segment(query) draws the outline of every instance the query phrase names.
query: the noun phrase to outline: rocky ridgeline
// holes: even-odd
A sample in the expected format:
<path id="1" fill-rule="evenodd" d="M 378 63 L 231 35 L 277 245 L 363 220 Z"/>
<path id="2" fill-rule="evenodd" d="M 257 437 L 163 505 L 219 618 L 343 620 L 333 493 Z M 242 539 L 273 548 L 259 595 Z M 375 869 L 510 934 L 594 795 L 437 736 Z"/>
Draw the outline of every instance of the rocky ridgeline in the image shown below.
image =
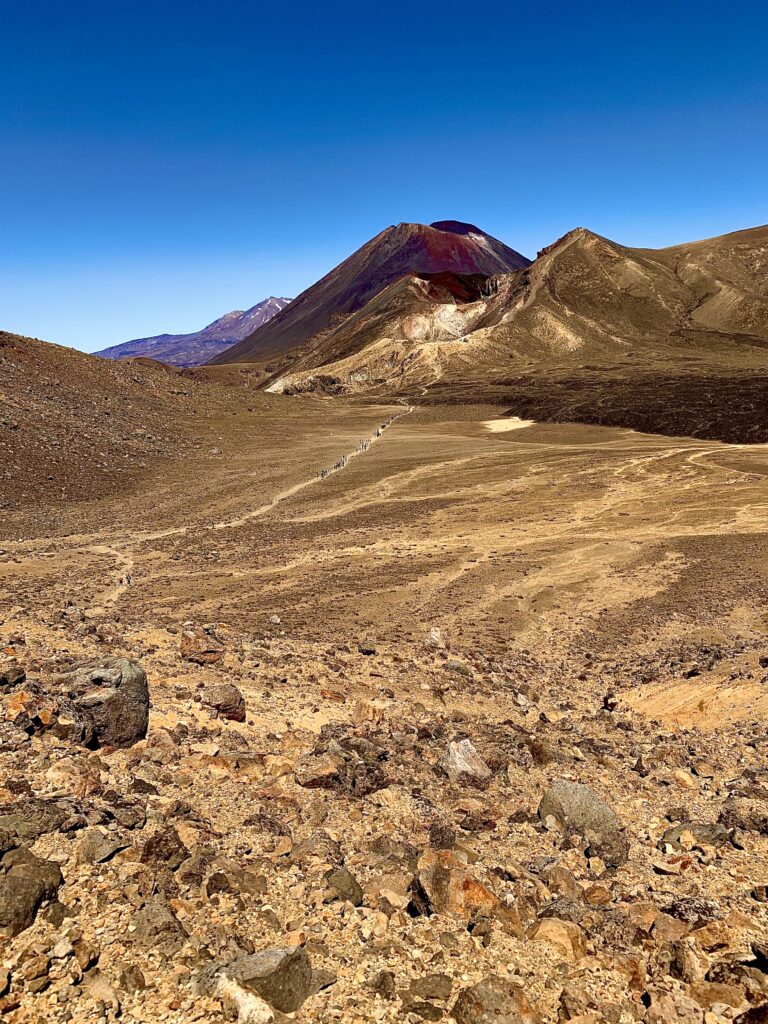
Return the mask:
<path id="1" fill-rule="evenodd" d="M 144 667 L 131 657 L 92 657 L 79 664 L 50 650 L 42 659 L 17 635 L 0 670 L 0 1012 L 11 1021 L 284 1021 L 438 1021 L 469 1024 L 571 1021 L 579 1024 L 759 1022 L 768 1020 L 768 776 L 765 725 L 722 732 L 715 743 L 692 732 L 676 738 L 622 712 L 617 698 L 553 699 L 532 658 L 507 665 L 479 655 L 450 656 L 436 639 L 416 653 L 383 652 L 371 641 L 325 649 L 291 643 L 281 629 L 257 643 L 189 624 L 147 652 Z"/>

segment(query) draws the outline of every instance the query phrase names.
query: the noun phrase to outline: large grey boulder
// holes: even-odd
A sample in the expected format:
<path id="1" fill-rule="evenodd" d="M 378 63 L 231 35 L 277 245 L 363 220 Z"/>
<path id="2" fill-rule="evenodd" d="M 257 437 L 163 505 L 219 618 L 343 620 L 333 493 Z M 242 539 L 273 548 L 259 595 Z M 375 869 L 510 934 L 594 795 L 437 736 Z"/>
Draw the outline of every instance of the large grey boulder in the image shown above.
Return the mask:
<path id="1" fill-rule="evenodd" d="M 619 866 L 628 862 L 629 844 L 621 821 L 613 809 L 587 785 L 558 779 L 545 793 L 538 808 L 538 816 L 543 822 L 552 817 L 563 827 L 578 833 L 587 840 L 589 855 L 600 857 L 608 866 Z"/>
<path id="2" fill-rule="evenodd" d="M 246 1005 L 244 994 L 252 993 L 264 1000 L 271 1007 L 283 1013 L 290 1013 L 298 1009 L 307 998 L 317 990 L 311 965 L 306 949 L 297 946 L 272 948 L 255 954 L 242 956 L 224 965 L 212 965 L 204 969 L 198 980 L 199 989 L 208 994 L 225 998 L 242 1006 Z"/>
<path id="3" fill-rule="evenodd" d="M 149 717 L 149 693 L 146 675 L 139 662 L 123 658 L 114 658 L 106 661 L 97 666 L 82 668 L 73 675 L 70 694 L 75 712 L 89 725 L 93 741 L 99 746 L 129 747 L 146 737 Z"/>
<path id="4" fill-rule="evenodd" d="M 15 693 L 12 701 L 6 708 L 6 719 L 28 734 L 49 732 L 70 742 L 93 748 L 106 746 L 129 747 L 146 736 L 149 717 L 149 690 L 146 676 L 139 662 L 123 658 L 111 658 L 97 663 L 90 663 L 51 679 L 27 681 L 23 689 Z"/>

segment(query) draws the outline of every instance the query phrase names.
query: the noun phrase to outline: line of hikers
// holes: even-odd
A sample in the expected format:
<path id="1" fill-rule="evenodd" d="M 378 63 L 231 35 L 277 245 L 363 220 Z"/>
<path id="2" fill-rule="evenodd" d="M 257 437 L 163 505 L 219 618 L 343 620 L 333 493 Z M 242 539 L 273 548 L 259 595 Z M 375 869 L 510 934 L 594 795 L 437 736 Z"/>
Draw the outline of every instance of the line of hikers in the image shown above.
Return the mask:
<path id="1" fill-rule="evenodd" d="M 359 442 L 354 453 L 361 453 L 367 451 L 375 440 L 381 437 L 384 430 L 405 413 L 399 413 L 392 416 L 379 426 L 376 429 L 372 436 Z M 318 478 L 323 479 L 344 468 L 348 463 L 351 455 L 343 455 L 330 467 L 322 469 L 318 472 Z"/>

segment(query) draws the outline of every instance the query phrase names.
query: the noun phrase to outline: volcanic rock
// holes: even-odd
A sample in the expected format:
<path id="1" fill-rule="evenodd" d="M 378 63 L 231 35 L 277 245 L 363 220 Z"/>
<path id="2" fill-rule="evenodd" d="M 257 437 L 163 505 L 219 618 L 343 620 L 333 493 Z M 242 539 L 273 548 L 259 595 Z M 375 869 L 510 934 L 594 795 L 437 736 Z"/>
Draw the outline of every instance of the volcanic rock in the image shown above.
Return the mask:
<path id="1" fill-rule="evenodd" d="M 363 890 L 351 872 L 344 867 L 330 869 L 325 876 L 325 880 L 330 889 L 334 892 L 335 896 L 350 902 L 355 906 L 361 906 L 363 899 Z"/>
<path id="2" fill-rule="evenodd" d="M 244 723 L 246 716 L 246 708 L 244 696 L 237 687 L 231 684 L 220 684 L 203 688 L 201 698 L 203 704 L 215 710 L 223 718 Z"/>
<path id="3" fill-rule="evenodd" d="M 421 914 L 445 914 L 466 922 L 476 916 L 490 916 L 499 908 L 499 898 L 471 875 L 466 868 L 451 851 L 428 849 L 419 858 L 416 876 L 411 888 L 412 902 Z"/>
<path id="4" fill-rule="evenodd" d="M 91 669 L 85 669 L 78 673 L 73 681 L 74 687 L 81 690 L 76 702 L 76 709 L 92 723 L 95 740 L 101 746 L 129 747 L 147 735 L 149 708 L 149 694 L 146 676 L 139 662 L 117 658 Z"/>
<path id="5" fill-rule="evenodd" d="M 189 856 L 189 851 L 180 838 L 176 829 L 172 826 L 161 829 L 148 839 L 144 845 L 141 856 L 141 863 L 161 865 L 171 871 L 176 871 Z"/>
<path id="6" fill-rule="evenodd" d="M 203 969 L 198 980 L 198 985 L 202 991 L 222 997 L 233 996 L 232 986 L 226 983 L 233 983 L 246 992 L 254 993 L 278 1011 L 290 1013 L 298 1009 L 314 990 L 312 967 L 306 950 L 302 947 L 283 947 L 268 949 L 255 954 L 240 957 L 224 965 L 215 965 Z"/>
<path id="7" fill-rule="evenodd" d="M 173 911 L 166 901 L 160 898 L 155 898 L 147 903 L 135 916 L 133 923 L 132 939 L 137 945 L 150 949 L 157 949 L 167 953 L 174 952 L 181 948 L 186 940 L 186 932 Z"/>
<path id="8" fill-rule="evenodd" d="M 540 920 L 531 933 L 530 938 L 545 941 L 556 947 L 561 954 L 570 962 L 575 962 L 585 957 L 585 950 L 582 929 L 574 922 L 553 917 L 548 917 Z"/>
<path id="9" fill-rule="evenodd" d="M 588 786 L 564 780 L 557 780 L 543 796 L 538 809 L 538 816 L 544 823 L 550 816 L 567 829 L 579 833 L 588 841 L 590 856 L 600 856 L 609 866 L 619 866 L 627 862 L 629 846 L 621 821 L 613 810 Z"/>
<path id="10" fill-rule="evenodd" d="M 14 717 L 17 725 L 27 724 L 36 731 L 51 731 L 62 738 L 91 747 L 130 747 L 146 736 L 149 716 L 149 693 L 146 675 L 138 662 L 123 658 L 112 658 L 95 665 L 84 666 L 45 684 L 36 683 L 25 691 L 17 691 L 6 714 Z"/>
<path id="11" fill-rule="evenodd" d="M 728 799 L 721 810 L 718 821 L 727 829 L 738 829 L 763 835 L 768 835 L 768 804 L 762 801 L 736 797 Z"/>
<path id="12" fill-rule="evenodd" d="M 13 937 L 31 926 L 41 905 L 46 901 L 53 899 L 64 881 L 59 866 L 53 862 L 37 857 L 22 846 L 5 853 L 0 860 L 0 936 Z"/>
<path id="13" fill-rule="evenodd" d="M 11 662 L 0 666 L 0 693 L 7 693 L 16 687 L 22 685 L 26 678 L 26 673 L 23 667 L 14 662 Z"/>
<path id="14" fill-rule="evenodd" d="M 76 864 L 94 864 L 103 863 L 109 860 L 118 852 L 130 846 L 130 842 L 118 833 L 105 830 L 99 827 L 84 830 L 78 841 L 75 853 Z"/>
<path id="15" fill-rule="evenodd" d="M 492 776 L 492 772 L 486 763 L 482 759 L 469 739 L 464 739 L 457 742 L 451 742 L 446 752 L 439 762 L 439 766 L 445 773 L 451 781 L 458 784 L 463 783 L 480 788 L 486 787 Z"/>
<path id="16" fill-rule="evenodd" d="M 57 830 L 66 822 L 69 816 L 65 810 L 52 800 L 44 800 L 30 796 L 26 796 L 11 804 L 0 807 L 0 830 L 8 833 L 20 843 L 32 843 L 42 836 Z"/>
<path id="17" fill-rule="evenodd" d="M 695 846 L 708 846 L 719 847 L 728 842 L 729 836 L 728 829 L 721 824 L 703 824 L 691 822 L 684 822 L 665 831 L 659 841 L 659 848 L 663 849 L 668 845 L 677 850 L 688 850 Z"/>
<path id="18" fill-rule="evenodd" d="M 458 1024 L 538 1024 L 540 1018 L 532 1009 L 521 987 L 508 980 L 498 977 L 490 976 L 462 991 L 451 1010 L 451 1015 Z"/>
<path id="19" fill-rule="evenodd" d="M 180 652 L 183 659 L 199 665 L 207 665 L 214 664 L 223 658 L 225 650 L 224 646 L 212 632 L 204 629 L 196 628 L 185 629 L 182 635 L 180 645 Z"/>

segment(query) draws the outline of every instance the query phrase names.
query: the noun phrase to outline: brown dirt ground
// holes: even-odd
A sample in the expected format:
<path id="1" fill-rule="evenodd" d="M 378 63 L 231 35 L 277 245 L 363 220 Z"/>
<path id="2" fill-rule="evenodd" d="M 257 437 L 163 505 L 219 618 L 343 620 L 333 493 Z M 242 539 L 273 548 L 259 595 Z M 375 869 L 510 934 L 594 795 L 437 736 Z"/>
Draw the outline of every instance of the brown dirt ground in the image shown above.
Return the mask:
<path id="1" fill-rule="evenodd" d="M 482 421 L 498 417 L 498 408 L 481 406 L 429 407 L 400 419 L 372 449 L 324 482 L 313 479 L 318 469 L 348 450 L 398 407 L 353 405 L 335 400 L 250 397 L 251 409 L 207 422 L 200 443 L 117 497 L 46 507 L 9 516 L 0 571 L 3 604 L 42 613 L 72 600 L 94 618 L 109 612 L 137 629 L 155 629 L 188 621 L 223 621 L 240 630 L 259 633 L 276 614 L 290 638 L 328 644 L 370 636 L 389 644 L 420 644 L 433 626 L 454 646 L 500 653 L 526 647 L 551 660 L 580 658 L 586 650 L 624 662 L 620 677 L 628 686 L 648 660 L 661 670 L 670 651 L 712 634 L 720 644 L 762 644 L 767 627 L 768 445 L 733 445 L 582 425 L 543 424 L 509 432 L 490 431 Z M 130 588 L 117 583 L 127 570 L 133 578 Z"/>
<path id="2" fill-rule="evenodd" d="M 325 723 L 370 713 L 357 702 L 381 702 L 395 714 L 455 716 L 469 735 L 514 721 L 533 729 L 596 712 L 607 689 L 617 692 L 629 730 L 658 732 L 659 779 L 638 780 L 628 755 L 601 757 L 598 769 L 564 749 L 569 772 L 606 792 L 634 833 L 653 845 L 663 828 L 663 803 L 676 799 L 664 745 L 674 731 L 691 752 L 711 752 L 715 781 L 692 780 L 696 795 L 681 794 L 705 815 L 740 762 L 759 765 L 765 756 L 753 744 L 744 754 L 737 737 L 764 732 L 766 676 L 757 659 L 768 652 L 768 445 L 742 446 L 585 425 L 549 424 L 496 433 L 483 425 L 501 414 L 497 406 L 421 407 L 397 420 L 373 447 L 323 482 L 315 475 L 402 407 L 253 395 L 244 408 L 202 420 L 183 458 L 165 459 L 125 491 L 82 502 L 49 504 L 8 515 L 0 559 L 0 639 L 29 666 L 106 650 L 140 658 L 151 680 L 154 727 L 202 717 L 190 691 L 203 682 L 234 680 L 247 697 L 249 736 L 277 757 L 298 757 Z M 558 959 L 539 944 L 504 939 L 487 950 L 462 945 L 449 964 L 462 984 L 501 968 L 521 974 L 546 1020 L 556 1020 Z M 236 778 L 199 754 L 172 783 L 202 802 L 209 798 L 218 833 L 235 838 L 252 796 L 250 778 Z M 357 1003 L 367 974 L 358 961 L 360 941 L 341 926 L 329 941 L 339 983 L 300 1013 L 306 1019 L 371 1020 Z M 330 801 L 327 828 L 342 841 L 381 828 L 426 843 L 416 795 L 352 808 Z M 732 911 L 753 912 L 746 893 L 768 877 L 768 852 L 756 838 L 743 851 L 731 850 L 722 873 L 701 875 L 685 891 L 717 891 Z M 179 629 L 187 622 L 214 623 L 228 650 L 224 662 L 206 669 L 182 664 L 178 657 Z M 495 864 L 521 841 L 528 855 L 550 852 L 551 841 L 524 824 L 521 835 L 484 834 L 467 839 L 483 866 Z M 493 794 L 509 814 L 520 802 L 532 809 L 559 764 L 521 771 Z M 392 963 L 397 974 L 434 948 L 440 925 L 416 924 L 417 952 L 378 951 L 378 968 Z M 154 1004 L 150 993 L 137 1019 L 200 1019 L 206 1008 Z M 621 976 L 594 962 L 604 996 L 621 997 Z M 287 887 L 272 896 L 282 921 L 300 917 Z M 441 670 L 446 656 L 474 664 L 472 679 L 460 680 Z M 540 694 L 538 704 L 521 712 L 511 678 Z M 85 612 L 82 623 L 61 617 L 68 600 Z M 347 863 L 364 874 L 366 858 L 357 844 Z M 232 920 L 213 910 L 210 928 L 232 928 Z M 376 643 L 375 659 L 356 652 L 362 639 Z M 396 1009 L 377 1006 L 378 1019 L 398 1020 Z M 428 640 L 437 629 L 445 647 L 435 654 Z M 638 858 L 652 880 L 650 853 L 643 848 Z M 677 892 L 678 880 L 661 880 L 666 893 Z M 161 984 L 156 999 L 171 998 Z"/>

